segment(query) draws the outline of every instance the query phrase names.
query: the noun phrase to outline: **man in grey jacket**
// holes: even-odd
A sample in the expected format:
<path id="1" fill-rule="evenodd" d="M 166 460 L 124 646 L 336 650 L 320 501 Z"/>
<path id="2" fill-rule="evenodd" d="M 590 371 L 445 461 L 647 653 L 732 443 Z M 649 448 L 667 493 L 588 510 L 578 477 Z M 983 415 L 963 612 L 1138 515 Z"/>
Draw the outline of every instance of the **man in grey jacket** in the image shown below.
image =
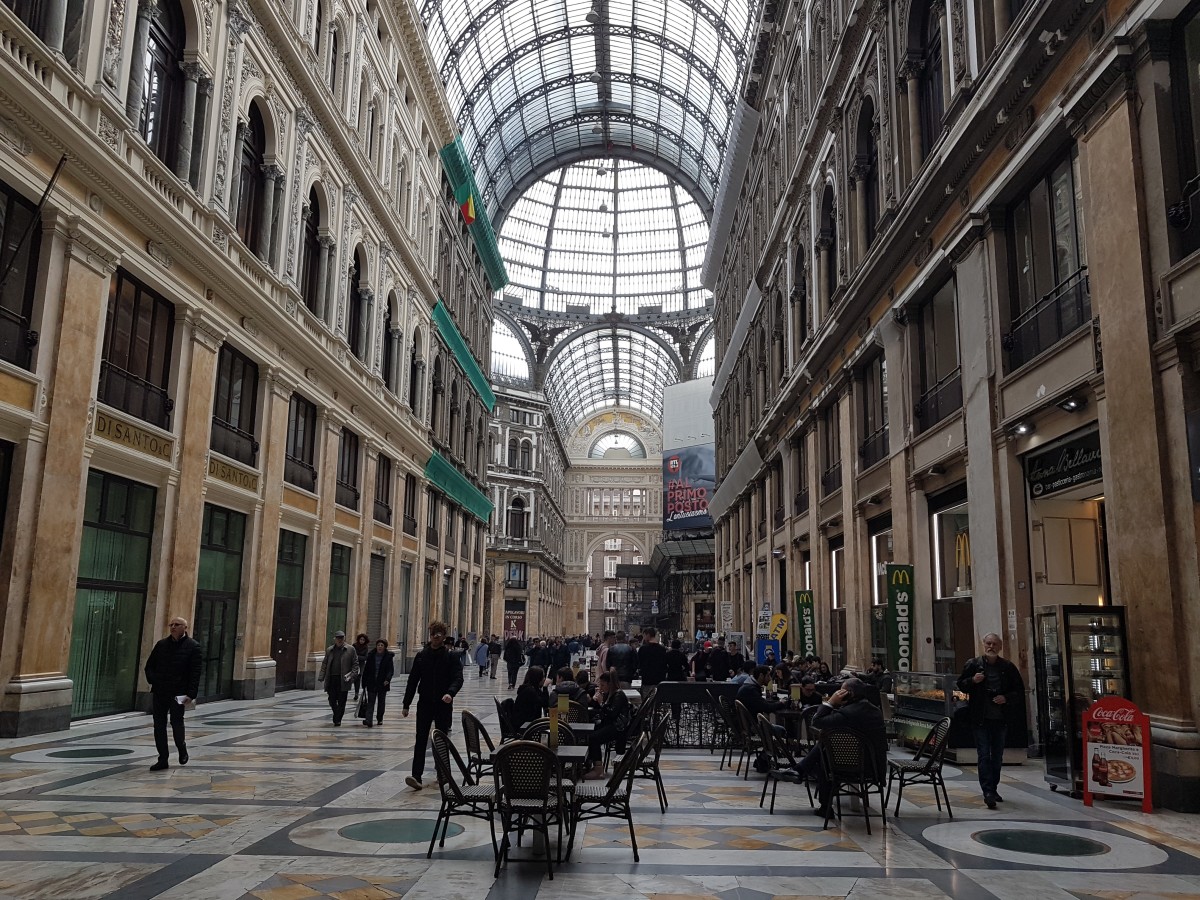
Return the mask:
<path id="1" fill-rule="evenodd" d="M 333 716 L 333 726 L 340 725 L 345 712 L 348 693 L 359 673 L 358 658 L 356 651 L 345 642 L 345 633 L 339 630 L 334 633 L 334 642 L 327 650 L 319 671 L 318 680 L 323 682 Z"/>

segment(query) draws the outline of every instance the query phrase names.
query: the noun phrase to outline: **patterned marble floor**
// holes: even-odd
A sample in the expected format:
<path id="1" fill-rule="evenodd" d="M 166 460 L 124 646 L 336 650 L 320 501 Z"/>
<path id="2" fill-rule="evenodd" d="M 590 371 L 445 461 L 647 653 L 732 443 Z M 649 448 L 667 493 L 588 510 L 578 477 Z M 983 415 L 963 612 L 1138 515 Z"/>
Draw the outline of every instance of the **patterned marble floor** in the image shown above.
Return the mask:
<path id="1" fill-rule="evenodd" d="M 1200 825 L 1197 817 L 1163 812 L 1145 816 L 1132 805 L 1109 803 L 1091 808 L 1045 789 L 1037 762 L 1005 770 L 1002 808 L 989 812 L 977 792 L 973 769 L 946 769 L 955 818 L 938 811 L 928 788 L 906 791 L 899 816 L 873 820 L 869 837 L 860 814 L 824 832 L 801 786 L 781 784 L 774 815 L 759 808 L 760 775 L 742 780 L 705 752 L 666 752 L 662 764 L 671 808 L 662 815 L 652 786 L 638 785 L 634 807 L 641 861 L 634 863 L 624 823 L 601 820 L 583 828 L 575 854 L 550 879 L 529 846 L 515 852 L 508 868 L 494 880 L 488 826 L 479 820 L 455 819 L 443 849 L 424 859 L 438 800 L 435 786 L 415 793 L 403 784 L 411 763 L 414 723 L 390 709 L 382 727 L 367 729 L 350 719 L 333 729 L 323 695 L 294 692 L 267 701 L 213 703 L 188 714 L 190 765 L 149 773 L 155 755 L 148 716 L 121 716 L 34 738 L 0 741 L 0 898 L 30 898 L 220 898 L 376 900 L 380 898 L 629 898 L 751 900 L 815 898 L 1061 898 L 1067 900 L 1200 897 Z M 495 733 L 494 697 L 508 694 L 503 680 L 478 679 L 473 667 L 455 709 L 470 708 Z"/>

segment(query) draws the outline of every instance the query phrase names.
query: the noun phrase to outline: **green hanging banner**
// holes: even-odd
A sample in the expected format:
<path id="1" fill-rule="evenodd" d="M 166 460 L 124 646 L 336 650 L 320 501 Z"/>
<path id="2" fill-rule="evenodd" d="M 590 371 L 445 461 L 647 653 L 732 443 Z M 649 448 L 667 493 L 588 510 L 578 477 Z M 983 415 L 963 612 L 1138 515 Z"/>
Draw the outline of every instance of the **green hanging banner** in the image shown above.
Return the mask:
<path id="1" fill-rule="evenodd" d="M 795 591 L 797 649 L 802 656 L 816 655 L 816 636 L 815 632 L 813 592 L 809 590 Z"/>
<path id="2" fill-rule="evenodd" d="M 886 618 L 887 633 L 888 667 L 893 672 L 907 672 L 912 670 L 913 645 L 912 624 L 913 611 L 912 594 L 913 566 L 888 563 L 885 568 L 888 602 Z"/>

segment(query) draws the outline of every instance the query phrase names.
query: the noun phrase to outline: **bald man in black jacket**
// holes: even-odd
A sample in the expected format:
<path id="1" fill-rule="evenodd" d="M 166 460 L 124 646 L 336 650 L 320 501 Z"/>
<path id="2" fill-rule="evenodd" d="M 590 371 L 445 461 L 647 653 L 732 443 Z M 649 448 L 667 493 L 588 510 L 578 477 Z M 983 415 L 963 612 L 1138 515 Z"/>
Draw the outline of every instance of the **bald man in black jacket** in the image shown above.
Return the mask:
<path id="1" fill-rule="evenodd" d="M 887 742 L 886 729 L 881 710 L 868 700 L 868 686 L 858 678 L 849 678 L 814 712 L 811 725 L 822 730 L 835 729 L 849 729 L 857 732 L 863 737 L 868 760 L 873 768 L 875 778 L 882 781 L 886 775 Z M 797 766 L 797 771 L 806 778 L 815 774 L 818 780 L 819 807 L 814 813 L 829 819 L 832 786 L 826 779 L 821 764 L 819 747 L 815 747 Z"/>

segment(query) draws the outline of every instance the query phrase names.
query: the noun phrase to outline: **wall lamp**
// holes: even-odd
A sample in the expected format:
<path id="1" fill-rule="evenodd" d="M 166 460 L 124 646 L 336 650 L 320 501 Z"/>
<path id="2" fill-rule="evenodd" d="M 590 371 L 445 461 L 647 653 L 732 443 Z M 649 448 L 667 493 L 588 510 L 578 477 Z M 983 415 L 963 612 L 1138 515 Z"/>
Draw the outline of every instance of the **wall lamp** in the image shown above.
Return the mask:
<path id="1" fill-rule="evenodd" d="M 785 550 L 782 548 L 774 548 L 772 551 L 772 556 L 776 559 L 783 558 L 785 554 Z"/>
<path id="2" fill-rule="evenodd" d="M 1085 408 L 1087 404 L 1086 398 L 1079 396 L 1073 395 L 1064 399 L 1057 404 L 1059 408 L 1066 412 L 1071 413 L 1079 412 Z"/>
<path id="3" fill-rule="evenodd" d="M 1029 420 L 1023 420 L 1014 424 L 1011 430 L 1013 435 L 1019 437 L 1026 436 L 1034 432 L 1034 423 Z"/>

